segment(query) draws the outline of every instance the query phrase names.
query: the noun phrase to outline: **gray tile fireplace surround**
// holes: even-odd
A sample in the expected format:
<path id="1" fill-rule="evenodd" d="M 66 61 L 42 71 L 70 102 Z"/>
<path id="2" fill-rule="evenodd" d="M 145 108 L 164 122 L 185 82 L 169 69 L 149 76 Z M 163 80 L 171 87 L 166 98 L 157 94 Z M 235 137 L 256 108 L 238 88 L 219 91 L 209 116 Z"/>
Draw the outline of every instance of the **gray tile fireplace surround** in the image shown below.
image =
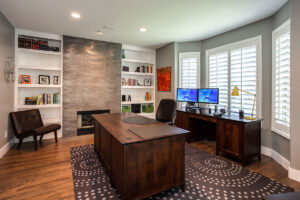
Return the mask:
<path id="1" fill-rule="evenodd" d="M 115 113 L 120 112 L 121 108 L 121 59 L 121 55 L 122 49 L 121 44 L 78 38 L 76 37 L 64 36 L 63 41 L 64 45 L 63 58 L 63 63 L 64 67 L 63 74 L 63 96 L 63 137 L 73 136 L 77 136 L 77 111 L 102 110 L 110 110 L 111 113 Z"/>

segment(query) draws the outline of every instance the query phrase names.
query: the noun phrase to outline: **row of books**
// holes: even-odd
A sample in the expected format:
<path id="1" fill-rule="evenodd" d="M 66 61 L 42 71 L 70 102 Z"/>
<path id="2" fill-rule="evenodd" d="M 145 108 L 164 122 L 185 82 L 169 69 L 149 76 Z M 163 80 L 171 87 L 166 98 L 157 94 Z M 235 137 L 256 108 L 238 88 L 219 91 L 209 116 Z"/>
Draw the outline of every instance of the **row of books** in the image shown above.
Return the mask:
<path id="1" fill-rule="evenodd" d="M 39 50 L 50 51 L 59 52 L 59 47 L 48 46 L 48 41 L 44 40 L 38 40 L 27 38 L 19 37 L 18 40 L 18 47 L 21 48 L 32 49 Z"/>
<path id="2" fill-rule="evenodd" d="M 60 104 L 60 93 L 49 94 L 43 93 L 43 94 L 36 96 L 26 97 L 25 100 L 25 105 L 38 105 L 55 104 Z"/>
<path id="3" fill-rule="evenodd" d="M 138 80 L 130 78 L 129 78 L 126 83 L 127 86 L 140 86 L 140 85 L 138 81 Z"/>
<path id="4" fill-rule="evenodd" d="M 146 65 L 148 66 L 138 66 L 135 72 L 148 73 L 153 73 L 153 66 Z"/>

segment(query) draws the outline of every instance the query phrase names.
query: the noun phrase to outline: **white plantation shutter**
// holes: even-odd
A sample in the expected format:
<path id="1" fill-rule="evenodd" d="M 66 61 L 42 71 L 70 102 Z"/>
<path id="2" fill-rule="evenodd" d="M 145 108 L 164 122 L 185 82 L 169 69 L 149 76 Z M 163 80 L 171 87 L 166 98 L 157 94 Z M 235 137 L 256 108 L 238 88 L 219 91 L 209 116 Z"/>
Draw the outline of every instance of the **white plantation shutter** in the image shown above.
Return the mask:
<path id="1" fill-rule="evenodd" d="M 242 90 L 244 90 L 256 94 L 256 90 L 257 86 L 256 84 L 257 80 L 257 59 L 256 61 L 257 53 L 257 49 L 256 45 L 252 45 L 254 46 L 250 46 L 233 50 L 230 52 L 231 60 L 231 64 L 230 68 L 231 72 L 231 94 L 235 86 Z M 231 103 L 230 107 L 232 115 L 238 115 L 239 110 L 244 110 L 245 116 L 251 116 L 253 104 L 254 96 L 241 91 L 239 96 L 231 96 Z M 254 116 L 256 116 L 256 105 L 254 108 Z"/>
<path id="2" fill-rule="evenodd" d="M 209 56 L 209 87 L 212 88 L 219 88 L 219 108 L 226 108 L 227 110 L 228 104 L 228 54 L 227 52 L 223 52 L 213 55 Z"/>
<path id="3" fill-rule="evenodd" d="M 199 80 L 200 74 L 200 52 L 190 52 L 188 53 L 180 53 L 179 74 L 179 87 L 182 88 L 197 88 L 199 87 L 200 79 Z"/>
<path id="4" fill-rule="evenodd" d="M 239 89 L 244 90 L 257 95 L 256 102 L 254 108 L 254 115 L 256 118 L 257 112 L 257 108 L 259 108 L 259 92 L 258 94 L 259 87 L 258 83 L 259 77 L 259 70 L 258 64 L 260 60 L 259 47 L 261 44 L 261 37 L 256 37 L 250 39 L 221 47 L 207 51 L 208 80 L 208 87 L 213 88 L 219 88 L 220 93 L 219 98 L 219 108 L 226 108 L 229 114 L 234 115 L 238 115 L 239 110 L 244 110 L 246 116 L 251 116 L 254 98 L 254 96 L 241 91 L 239 91 L 240 96 L 232 96 L 231 93 L 236 85 Z"/>
<path id="5" fill-rule="evenodd" d="M 273 110 L 272 117 L 272 130 L 289 138 L 290 116 L 290 26 L 288 21 L 281 26 L 273 32 L 273 95 L 272 112 Z"/>

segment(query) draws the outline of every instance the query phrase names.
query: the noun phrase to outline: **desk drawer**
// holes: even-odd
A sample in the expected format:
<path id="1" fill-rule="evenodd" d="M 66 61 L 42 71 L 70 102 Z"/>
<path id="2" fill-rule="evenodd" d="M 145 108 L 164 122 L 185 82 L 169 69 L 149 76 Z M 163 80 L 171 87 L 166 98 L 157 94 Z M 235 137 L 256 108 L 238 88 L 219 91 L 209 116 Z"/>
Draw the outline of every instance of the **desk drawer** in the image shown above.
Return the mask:
<path id="1" fill-rule="evenodd" d="M 207 116 L 196 114 L 191 114 L 190 117 L 192 118 L 199 119 L 205 121 L 214 122 L 212 123 L 217 123 L 217 118 L 213 117 Z"/>

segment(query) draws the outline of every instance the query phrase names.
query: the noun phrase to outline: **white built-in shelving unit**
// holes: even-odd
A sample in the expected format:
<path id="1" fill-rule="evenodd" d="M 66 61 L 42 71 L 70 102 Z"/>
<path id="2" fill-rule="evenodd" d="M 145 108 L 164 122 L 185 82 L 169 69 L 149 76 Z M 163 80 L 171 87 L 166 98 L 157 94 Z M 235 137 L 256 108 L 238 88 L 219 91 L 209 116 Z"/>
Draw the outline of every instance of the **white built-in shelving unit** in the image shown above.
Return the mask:
<path id="1" fill-rule="evenodd" d="M 131 107 L 132 104 L 140 104 L 141 108 L 140 107 L 141 113 L 138 114 L 151 118 L 155 118 L 155 111 L 152 113 L 142 113 L 142 106 L 146 104 L 151 104 L 155 108 L 155 96 L 156 68 L 155 64 L 156 54 L 154 49 L 143 48 L 134 46 L 126 45 L 122 45 L 122 48 L 126 57 L 122 59 L 122 69 L 121 67 L 122 78 L 126 80 L 131 79 L 137 79 L 140 85 L 136 86 L 127 86 L 129 85 L 122 86 L 121 93 L 122 95 L 126 95 L 126 101 L 124 102 L 121 101 L 121 107 L 126 106 Z M 152 66 L 152 73 L 136 72 L 137 67 L 142 66 Z M 144 79 L 151 79 L 151 86 L 144 86 Z M 151 95 L 151 99 L 146 101 L 145 96 L 148 91 Z M 122 70 L 123 66 L 129 67 L 129 73 Z M 128 101 L 128 96 L 131 95 L 131 101 Z"/>
<path id="2" fill-rule="evenodd" d="M 26 30 L 16 29 L 15 34 L 15 76 L 14 99 L 14 110 L 17 111 L 31 109 L 39 109 L 43 120 L 44 124 L 54 123 L 58 123 L 62 125 L 62 120 L 63 84 L 63 59 L 62 55 L 63 49 L 63 43 L 62 36 L 53 34 L 35 32 Z M 48 41 L 49 46 L 59 47 L 59 52 L 19 48 L 18 41 L 19 36 L 32 39 Z M 51 94 L 60 93 L 60 100 L 59 104 L 26 105 L 25 104 L 25 97 L 37 96 L 43 93 Z M 45 75 L 50 76 L 50 84 L 45 85 L 39 84 L 39 75 Z M 31 84 L 21 84 L 21 75 L 30 75 L 31 79 Z M 53 84 L 53 76 L 59 76 L 59 84 Z M 45 139 L 54 137 L 53 134 L 46 134 Z M 62 138 L 62 130 L 59 129 L 58 136 Z"/>

